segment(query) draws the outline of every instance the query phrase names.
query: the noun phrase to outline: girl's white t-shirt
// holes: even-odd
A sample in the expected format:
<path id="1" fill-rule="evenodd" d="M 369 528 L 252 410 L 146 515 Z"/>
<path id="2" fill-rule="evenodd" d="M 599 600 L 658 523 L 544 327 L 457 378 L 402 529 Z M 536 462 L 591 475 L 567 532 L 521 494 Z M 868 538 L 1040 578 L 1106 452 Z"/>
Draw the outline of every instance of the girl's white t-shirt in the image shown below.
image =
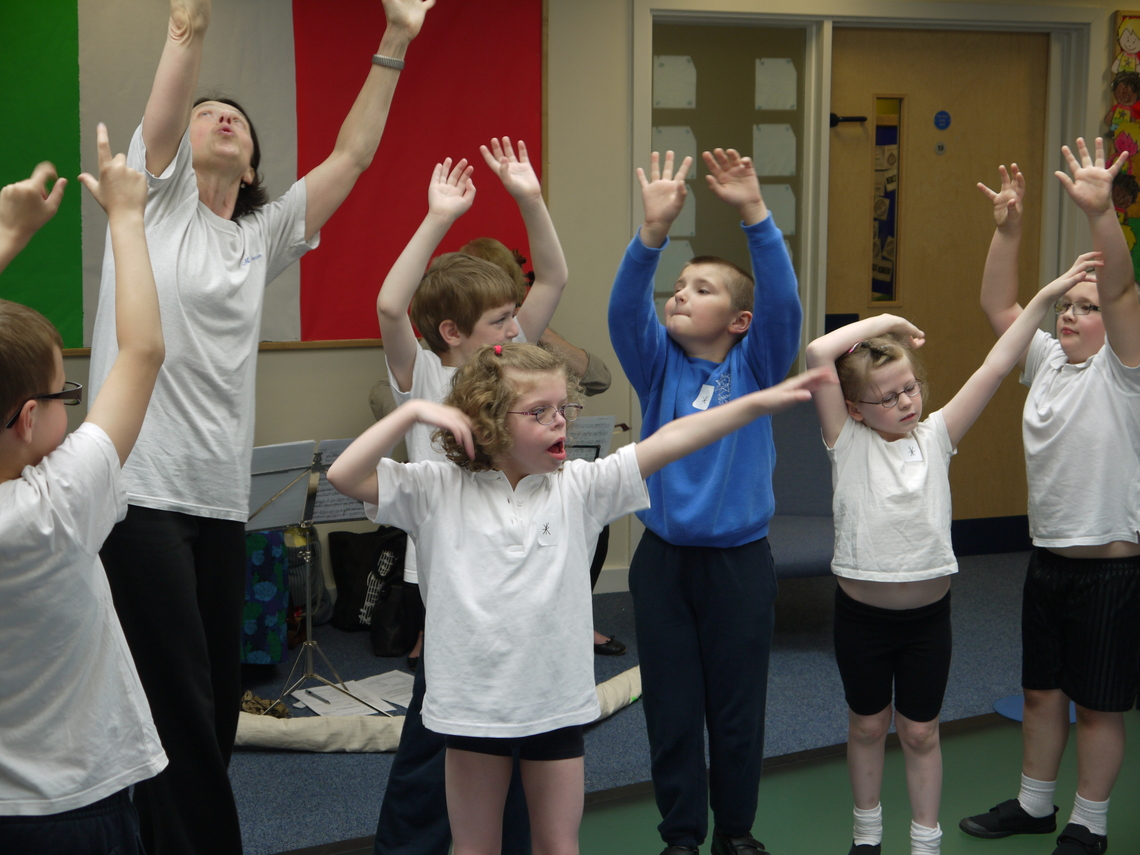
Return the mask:
<path id="1" fill-rule="evenodd" d="M 854 579 L 887 582 L 919 581 L 957 573 L 957 565 L 951 544 L 951 499 L 947 468 L 955 452 L 940 410 L 934 412 L 904 438 L 888 443 L 874 430 L 848 416 L 834 447 L 827 450 L 833 468 L 835 543 L 832 570 L 836 575 Z"/>
<path id="2" fill-rule="evenodd" d="M 416 543 L 420 561 L 420 584 L 427 610 L 423 664 L 428 682 L 422 717 L 427 728 L 443 734 L 485 737 L 520 737 L 591 722 L 600 714 L 594 680 L 590 563 L 600 530 L 613 519 L 648 506 L 648 496 L 632 444 L 599 461 L 568 460 L 557 473 L 526 476 L 514 490 L 498 470 L 470 473 L 449 462 L 399 463 L 386 458 L 377 465 L 379 505 L 365 505 L 370 520 L 403 528 Z"/>

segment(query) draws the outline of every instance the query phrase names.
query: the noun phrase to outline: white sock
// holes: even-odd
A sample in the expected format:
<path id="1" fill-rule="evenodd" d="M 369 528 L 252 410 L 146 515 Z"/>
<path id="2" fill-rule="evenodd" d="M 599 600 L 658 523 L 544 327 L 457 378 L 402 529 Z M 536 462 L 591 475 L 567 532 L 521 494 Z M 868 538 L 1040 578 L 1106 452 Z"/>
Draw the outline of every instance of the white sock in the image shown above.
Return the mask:
<path id="1" fill-rule="evenodd" d="M 882 809 L 880 803 L 873 808 L 865 810 L 854 807 L 854 827 L 853 840 L 855 845 L 862 845 L 866 844 L 873 845 L 880 844 L 882 840 Z"/>
<path id="2" fill-rule="evenodd" d="M 1046 782 L 1030 778 L 1022 773 L 1021 778 L 1021 787 L 1018 797 L 1018 802 L 1028 815 L 1035 818 L 1050 816 L 1054 813 L 1054 800 L 1056 785 L 1056 781 Z"/>
<path id="3" fill-rule="evenodd" d="M 1073 810 L 1069 822 L 1081 825 L 1089 829 L 1092 833 L 1103 836 L 1107 836 L 1107 812 L 1110 799 L 1098 802 L 1086 800 L 1078 794 L 1075 797 Z"/>
<path id="4" fill-rule="evenodd" d="M 942 831 L 939 825 L 932 829 L 918 824 L 912 820 L 910 829 L 911 839 L 911 855 L 940 855 L 940 843 L 942 836 Z"/>

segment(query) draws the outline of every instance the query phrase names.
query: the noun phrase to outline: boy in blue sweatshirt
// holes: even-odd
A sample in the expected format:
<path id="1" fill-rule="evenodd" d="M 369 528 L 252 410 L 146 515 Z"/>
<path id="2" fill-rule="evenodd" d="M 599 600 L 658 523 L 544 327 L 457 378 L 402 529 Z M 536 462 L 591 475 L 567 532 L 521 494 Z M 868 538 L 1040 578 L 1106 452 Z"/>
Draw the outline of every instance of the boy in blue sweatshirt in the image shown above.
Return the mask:
<path id="1" fill-rule="evenodd" d="M 777 585 L 766 535 L 774 507 L 771 479 L 775 458 L 770 419 L 765 418 L 666 467 L 648 479 L 652 507 L 637 514 L 647 528 L 630 564 L 629 584 L 634 606 L 654 786 L 666 855 L 692 855 L 705 839 L 709 804 L 715 819 L 712 855 L 754 855 L 768 851 L 752 835 L 762 763 L 768 665 Z M 675 418 L 724 403 L 783 381 L 798 351 L 802 314 L 795 275 L 782 238 L 765 205 L 751 160 L 731 149 L 703 153 L 713 194 L 739 211 L 757 280 L 724 258 L 697 257 L 683 269 L 665 309 L 665 325 L 658 322 L 653 303 L 654 273 L 670 227 L 684 205 L 689 157 L 674 174 L 672 152 L 666 152 L 663 170 L 653 152 L 649 178 L 638 168 L 646 220 L 626 251 L 611 294 L 609 322 L 612 344 L 641 402 L 643 438 Z M 752 331 L 754 306 L 761 313 L 762 329 Z M 708 728 L 709 768 L 705 769 L 704 730 Z"/>

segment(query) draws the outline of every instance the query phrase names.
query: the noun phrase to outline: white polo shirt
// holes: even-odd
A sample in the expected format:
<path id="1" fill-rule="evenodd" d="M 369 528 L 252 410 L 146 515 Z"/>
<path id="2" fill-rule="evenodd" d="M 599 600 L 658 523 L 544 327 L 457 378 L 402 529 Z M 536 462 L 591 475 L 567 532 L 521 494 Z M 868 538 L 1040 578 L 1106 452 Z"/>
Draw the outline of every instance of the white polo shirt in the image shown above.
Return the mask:
<path id="1" fill-rule="evenodd" d="M 589 566 L 599 532 L 610 521 L 650 505 L 632 444 L 599 461 L 570 460 L 556 473 L 524 477 L 515 490 L 499 471 L 471 473 L 451 463 L 431 461 L 405 464 L 385 459 L 377 466 L 380 506 L 365 505 L 370 520 L 403 528 L 415 542 L 420 559 L 420 583 L 427 611 L 424 656 L 427 684 L 422 717 L 427 728 L 445 734 L 484 737 L 520 737 L 591 722 L 600 715 L 594 680 Z"/>

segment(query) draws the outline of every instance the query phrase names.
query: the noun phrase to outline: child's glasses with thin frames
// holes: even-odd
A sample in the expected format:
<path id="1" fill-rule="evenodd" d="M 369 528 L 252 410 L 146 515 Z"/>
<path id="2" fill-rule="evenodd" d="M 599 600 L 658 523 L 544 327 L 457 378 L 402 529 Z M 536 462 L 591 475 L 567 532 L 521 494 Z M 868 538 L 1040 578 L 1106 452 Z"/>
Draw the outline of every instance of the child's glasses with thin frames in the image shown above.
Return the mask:
<path id="1" fill-rule="evenodd" d="M 508 414 L 529 415 L 534 416 L 540 425 L 547 426 L 553 423 L 556 414 L 560 414 L 568 422 L 575 421 L 583 407 L 579 404 L 569 403 L 560 407 L 547 406 L 539 407 L 529 411 L 507 411 Z"/>
<path id="2" fill-rule="evenodd" d="M 917 397 L 922 393 L 922 381 L 914 381 L 898 393 L 890 393 L 886 395 L 881 399 L 876 401 L 859 401 L 860 403 L 880 405 L 886 409 L 893 408 L 897 404 L 901 394 L 905 394 L 911 398 Z"/>
<path id="3" fill-rule="evenodd" d="M 1083 315 L 1088 315 L 1091 311 L 1100 312 L 1100 306 L 1087 301 L 1079 301 L 1073 302 L 1066 300 L 1059 300 L 1054 303 L 1053 307 L 1055 314 L 1061 315 L 1072 309 L 1073 314 L 1078 316 Z"/>
<path id="4" fill-rule="evenodd" d="M 65 381 L 65 387 L 62 391 L 54 393 L 47 393 L 30 397 L 21 403 L 12 417 L 3 427 L 10 430 L 15 424 L 26 403 L 31 400 L 61 400 L 66 406 L 74 406 L 82 403 L 82 385 L 71 381 Z"/>

